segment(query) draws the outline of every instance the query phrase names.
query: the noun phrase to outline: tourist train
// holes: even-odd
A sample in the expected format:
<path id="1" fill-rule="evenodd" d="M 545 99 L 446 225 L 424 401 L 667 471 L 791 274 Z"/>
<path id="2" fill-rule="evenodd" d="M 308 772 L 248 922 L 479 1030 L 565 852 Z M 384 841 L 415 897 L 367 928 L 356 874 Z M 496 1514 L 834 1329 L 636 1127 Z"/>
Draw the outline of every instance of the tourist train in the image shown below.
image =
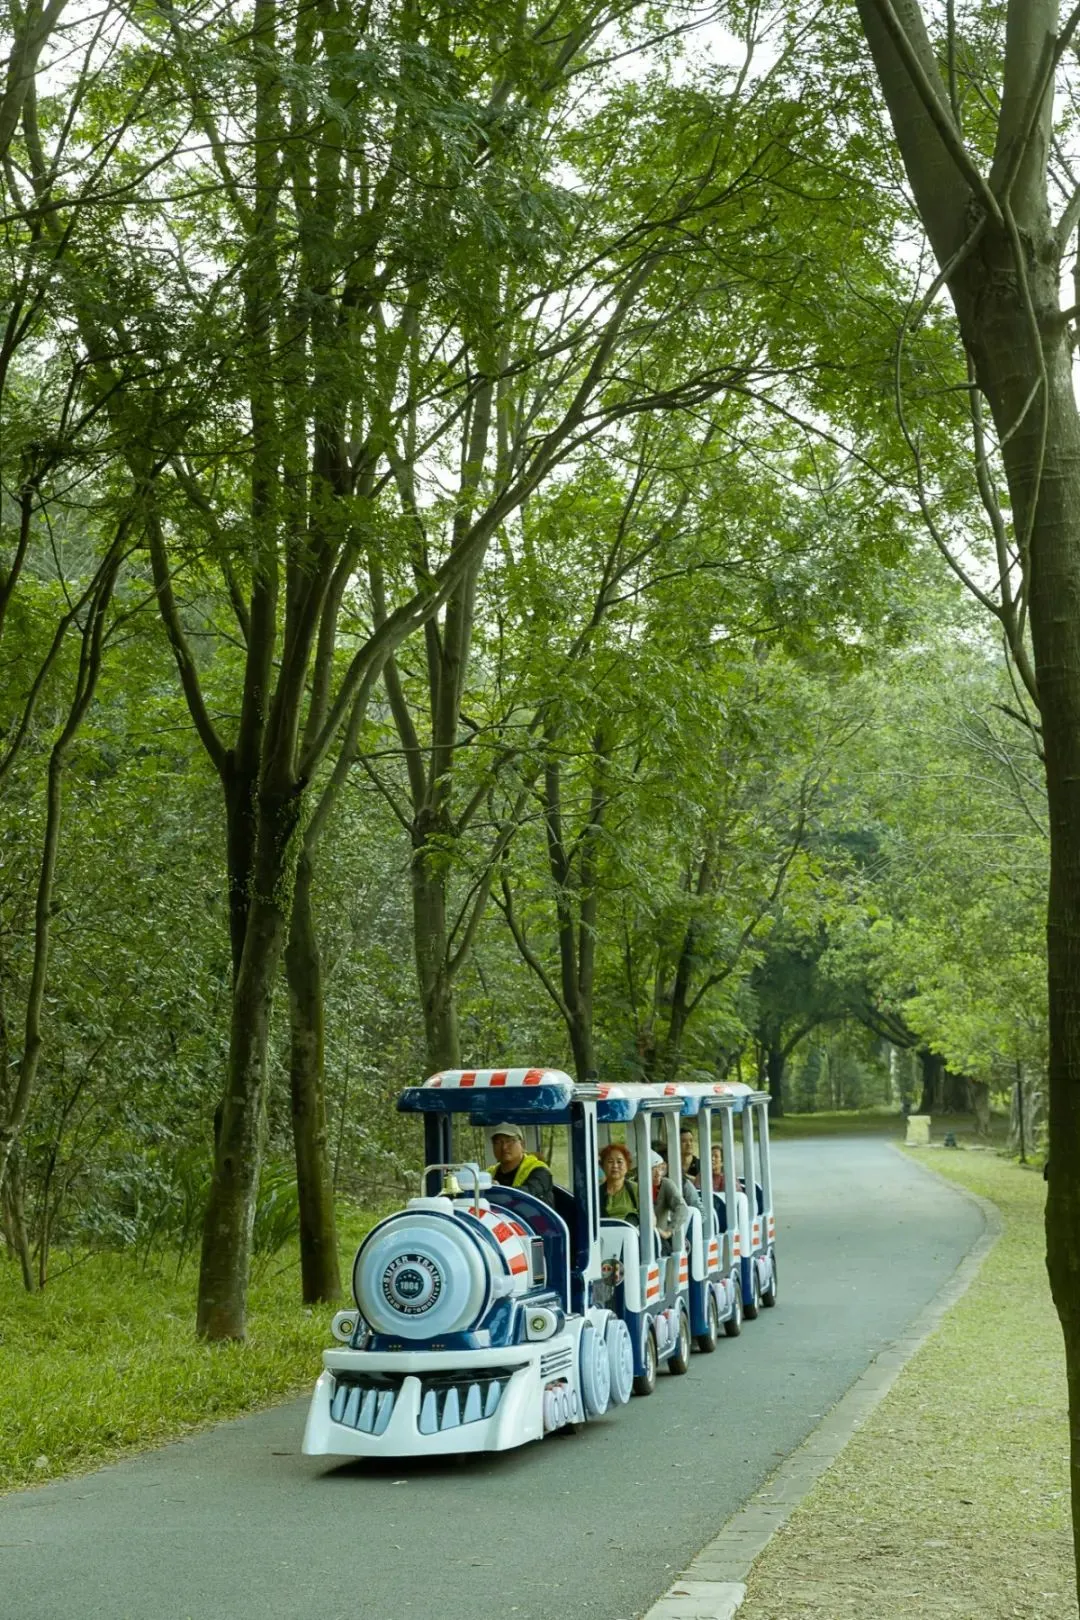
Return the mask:
<path id="1" fill-rule="evenodd" d="M 351 1276 L 355 1308 L 338 1312 L 308 1414 L 302 1450 L 309 1454 L 402 1457 L 508 1449 L 590 1420 L 653 1390 L 659 1367 L 685 1374 L 693 1344 L 706 1353 L 778 1297 L 767 1095 L 738 1082 L 667 1084 L 577 1084 L 558 1069 L 447 1071 L 403 1092 L 397 1108 L 423 1117 L 425 1166 L 420 1195 L 372 1228 L 359 1247 Z M 686 1207 L 669 1239 L 662 1241 L 649 1189 L 650 1159 L 658 1143 L 675 1182 L 680 1176 L 680 1129 L 694 1131 L 702 1208 Z M 499 1122 L 511 1122 L 530 1154 L 550 1162 L 556 1177 L 550 1202 L 495 1179 L 475 1159 Z M 638 1223 L 602 1216 L 600 1153 L 617 1139 L 641 1172 L 636 1194 Z M 712 1191 L 713 1143 L 721 1148 L 723 1190 Z"/>

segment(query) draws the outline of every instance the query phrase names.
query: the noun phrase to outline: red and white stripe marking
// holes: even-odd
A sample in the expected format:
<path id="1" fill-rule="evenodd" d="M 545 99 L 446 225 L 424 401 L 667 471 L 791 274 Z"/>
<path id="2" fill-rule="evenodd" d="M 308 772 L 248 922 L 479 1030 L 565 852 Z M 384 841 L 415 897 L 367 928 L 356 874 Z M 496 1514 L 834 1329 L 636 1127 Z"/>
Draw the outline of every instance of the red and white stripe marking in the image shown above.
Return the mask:
<path id="1" fill-rule="evenodd" d="M 569 1086 L 573 1089 L 573 1081 L 563 1071 L 539 1068 L 518 1068 L 494 1070 L 444 1071 L 431 1077 L 424 1082 L 424 1089 L 474 1089 L 511 1088 L 521 1086 L 533 1087 L 545 1083 Z"/>
<path id="2" fill-rule="evenodd" d="M 507 1218 L 504 1212 L 494 1210 L 485 1203 L 479 1209 L 471 1211 L 488 1229 L 499 1245 L 511 1276 L 518 1282 L 528 1286 L 530 1270 L 525 1229 L 517 1222 Z"/>
<path id="3" fill-rule="evenodd" d="M 658 1296 L 660 1292 L 659 1277 L 659 1268 L 655 1266 L 648 1267 L 647 1275 L 646 1298 L 648 1300 Z"/>

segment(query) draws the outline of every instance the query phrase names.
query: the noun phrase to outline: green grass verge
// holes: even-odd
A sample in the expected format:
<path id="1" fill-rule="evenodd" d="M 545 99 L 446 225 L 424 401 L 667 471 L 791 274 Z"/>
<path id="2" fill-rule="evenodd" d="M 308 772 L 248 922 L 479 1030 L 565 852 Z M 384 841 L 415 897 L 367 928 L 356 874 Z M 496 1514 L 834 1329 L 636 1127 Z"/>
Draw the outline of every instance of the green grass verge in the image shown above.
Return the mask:
<path id="1" fill-rule="evenodd" d="M 786 1113 L 777 1119 L 770 1116 L 769 1126 L 771 1135 L 781 1139 L 843 1134 L 885 1134 L 902 1138 L 906 1129 L 906 1122 L 900 1113 L 882 1109 L 813 1112 L 809 1113 Z"/>
<path id="2" fill-rule="evenodd" d="M 922 1151 L 911 1156 L 995 1203 L 1005 1219 L 1003 1234 L 973 1284 L 754 1566 L 739 1620 L 1036 1620 L 1066 1620 L 1077 1615 L 1069 1510 L 1068 1438 L 1062 1341 L 1043 1265 L 1045 1187 L 1040 1177 L 990 1153 Z"/>
<path id="3" fill-rule="evenodd" d="M 299 1301 L 299 1261 L 291 1249 L 274 1257 L 250 1290 L 248 1340 L 242 1345 L 205 1346 L 194 1339 L 195 1267 L 189 1265 L 177 1280 L 173 1268 L 142 1270 L 124 1254 L 96 1254 L 65 1270 L 59 1256 L 54 1279 L 40 1295 L 25 1295 L 15 1264 L 0 1263 L 0 1491 L 49 1480 L 179 1436 L 195 1428 L 259 1408 L 310 1386 L 317 1375 L 334 1307 L 305 1308 Z M 343 1218 L 341 1235 L 343 1278 L 348 1279 L 355 1245 L 375 1216 L 350 1209 Z"/>
<path id="4" fill-rule="evenodd" d="M 886 1135 L 902 1141 L 906 1133 L 906 1121 L 900 1113 L 884 1108 L 861 1110 L 848 1110 L 799 1114 L 789 1113 L 777 1118 L 770 1118 L 770 1134 L 781 1140 L 809 1137 L 854 1134 Z M 951 1131 L 960 1143 L 975 1143 L 979 1140 L 974 1115 L 957 1114 L 934 1116 L 931 1127 L 931 1137 L 934 1142 L 942 1142 L 947 1132 Z M 1003 1115 L 995 1114 L 991 1116 L 988 1141 L 993 1144 L 1003 1144 L 1008 1134 L 1008 1119 Z"/>

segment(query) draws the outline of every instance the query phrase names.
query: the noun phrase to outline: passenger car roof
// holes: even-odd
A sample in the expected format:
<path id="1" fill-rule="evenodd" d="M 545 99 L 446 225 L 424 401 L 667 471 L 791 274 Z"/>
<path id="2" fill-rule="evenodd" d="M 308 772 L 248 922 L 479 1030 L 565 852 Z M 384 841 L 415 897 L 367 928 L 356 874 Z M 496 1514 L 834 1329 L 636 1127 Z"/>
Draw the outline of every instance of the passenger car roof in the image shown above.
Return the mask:
<path id="1" fill-rule="evenodd" d="M 598 1116 L 603 1123 L 629 1119 L 642 1109 L 657 1110 L 677 1103 L 682 1114 L 696 1116 L 703 1106 L 716 1108 L 729 1107 L 735 1112 L 741 1112 L 747 1104 L 767 1100 L 769 1094 L 757 1091 L 743 1082 L 726 1081 L 667 1083 L 661 1086 L 638 1083 L 600 1085 L 598 1089 L 600 1097 Z"/>
<path id="2" fill-rule="evenodd" d="M 573 1100 L 596 1100 L 599 1120 L 605 1123 L 630 1120 L 640 1112 L 666 1112 L 675 1108 L 689 1117 L 698 1114 L 702 1106 L 729 1107 L 739 1113 L 749 1103 L 768 1101 L 768 1094 L 736 1081 L 669 1083 L 661 1086 L 637 1082 L 580 1085 L 560 1069 L 535 1067 L 441 1071 L 419 1086 L 406 1088 L 398 1098 L 398 1110 L 411 1113 L 466 1113 L 478 1124 L 545 1119 L 550 1123 L 566 1122 Z"/>
<path id="3" fill-rule="evenodd" d="M 596 1098 L 597 1087 L 579 1087 L 563 1070 L 534 1067 L 528 1068 L 461 1070 L 443 1071 L 432 1076 L 420 1086 L 407 1088 L 399 1098 L 397 1106 L 401 1112 L 439 1113 L 465 1112 L 479 1123 L 492 1123 L 504 1118 L 512 1121 L 545 1118 L 553 1124 L 566 1116 L 574 1096 Z"/>

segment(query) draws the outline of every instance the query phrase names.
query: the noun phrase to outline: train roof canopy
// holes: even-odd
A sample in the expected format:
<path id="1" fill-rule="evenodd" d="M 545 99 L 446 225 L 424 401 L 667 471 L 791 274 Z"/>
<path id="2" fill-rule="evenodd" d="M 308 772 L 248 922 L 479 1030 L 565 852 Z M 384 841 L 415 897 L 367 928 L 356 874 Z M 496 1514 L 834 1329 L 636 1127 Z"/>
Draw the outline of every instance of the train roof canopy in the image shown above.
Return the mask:
<path id="1" fill-rule="evenodd" d="M 692 1115 L 698 1113 L 702 1106 L 715 1106 L 728 1098 L 736 1113 L 751 1104 L 768 1103 L 771 1099 L 768 1092 L 759 1090 L 742 1082 L 725 1080 L 716 1082 L 685 1082 L 676 1084 L 675 1090 L 683 1099 L 683 1112 Z"/>
<path id="2" fill-rule="evenodd" d="M 605 1123 L 627 1120 L 643 1109 L 657 1111 L 677 1105 L 682 1114 L 695 1117 L 703 1107 L 728 1107 L 740 1113 L 746 1105 L 767 1100 L 769 1094 L 760 1092 L 741 1082 L 703 1082 L 667 1083 L 661 1086 L 638 1083 L 599 1085 L 598 1118 Z"/>
<path id="3" fill-rule="evenodd" d="M 768 1094 L 736 1081 L 669 1083 L 661 1086 L 635 1082 L 578 1085 L 563 1070 L 538 1068 L 455 1070 L 435 1074 L 421 1085 L 407 1088 L 398 1099 L 398 1110 L 413 1113 L 467 1113 L 478 1126 L 505 1119 L 525 1121 L 543 1119 L 552 1124 L 567 1121 L 573 1100 L 596 1100 L 599 1119 L 603 1124 L 629 1120 L 641 1112 L 657 1113 L 674 1110 L 695 1117 L 703 1107 L 729 1107 L 738 1113 L 749 1104 L 768 1101 Z"/>
<path id="4" fill-rule="evenodd" d="M 432 1076 L 420 1086 L 407 1088 L 399 1098 L 397 1106 L 401 1112 L 439 1113 L 465 1112 L 478 1124 L 495 1123 L 504 1118 L 514 1121 L 542 1118 L 553 1124 L 565 1119 L 575 1096 L 596 1098 L 596 1087 L 579 1087 L 563 1070 L 534 1068 L 460 1070 L 444 1071 Z"/>

